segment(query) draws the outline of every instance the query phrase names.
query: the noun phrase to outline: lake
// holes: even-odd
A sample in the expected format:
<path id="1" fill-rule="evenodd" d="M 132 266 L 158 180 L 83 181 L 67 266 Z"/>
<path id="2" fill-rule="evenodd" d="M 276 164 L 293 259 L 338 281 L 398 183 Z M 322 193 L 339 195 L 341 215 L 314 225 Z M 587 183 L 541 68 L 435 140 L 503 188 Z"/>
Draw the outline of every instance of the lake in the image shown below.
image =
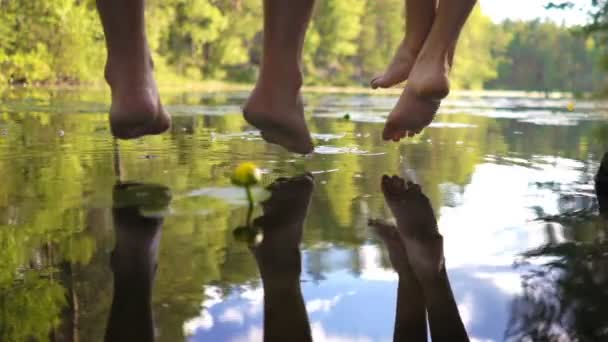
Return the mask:
<path id="1" fill-rule="evenodd" d="M 447 272 L 460 317 L 472 341 L 593 341 L 608 340 L 608 229 L 597 199 L 594 179 L 608 145 L 608 103 L 507 94 L 455 95 L 445 102 L 434 124 L 417 137 L 397 143 L 381 141 L 382 122 L 397 99 L 394 95 L 306 93 L 307 117 L 316 145 L 315 154 L 298 156 L 268 144 L 240 118 L 239 108 L 248 95 L 242 92 L 172 93 L 164 98 L 175 119 L 170 134 L 114 143 L 106 121 L 107 94 L 93 91 L 48 91 L 24 89 L 5 94 L 0 105 L 0 282 L 0 340 L 100 341 L 106 336 L 152 338 L 162 341 L 261 341 L 264 334 L 264 313 L 291 322 L 295 341 L 299 330 L 309 329 L 315 341 L 392 341 L 395 322 L 398 276 L 391 266 L 386 245 L 368 225 L 368 219 L 393 220 L 380 186 L 383 174 L 408 176 L 429 199 L 442 234 Z M 235 235 L 235 228 L 247 225 L 248 207 L 244 190 L 231 185 L 230 175 L 236 166 L 248 160 L 262 168 L 264 186 L 284 184 L 275 200 L 277 221 L 268 224 L 287 227 L 256 236 Z M 272 279 L 292 279 L 287 296 L 268 281 L 268 288 L 280 293 L 265 303 L 260 268 Z M 281 179 L 310 173 L 315 180 L 292 183 Z M 260 188 L 253 191 L 259 202 L 271 195 Z M 264 208 L 257 204 L 251 218 L 261 217 Z"/>

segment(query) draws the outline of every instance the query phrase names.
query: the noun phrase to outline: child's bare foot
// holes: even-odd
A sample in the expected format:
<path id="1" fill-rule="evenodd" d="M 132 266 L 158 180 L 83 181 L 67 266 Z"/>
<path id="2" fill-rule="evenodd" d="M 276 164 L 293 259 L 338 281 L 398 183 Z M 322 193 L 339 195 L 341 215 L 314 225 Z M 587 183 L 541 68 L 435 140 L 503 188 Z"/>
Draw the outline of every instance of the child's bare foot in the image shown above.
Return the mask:
<path id="1" fill-rule="evenodd" d="M 151 57 L 140 63 L 129 58 L 109 58 L 106 67 L 106 79 L 111 88 L 112 96 L 112 103 L 110 111 L 110 125 L 112 134 L 116 137 L 122 139 L 132 139 L 147 135 L 153 135 L 162 133 L 169 129 L 171 124 L 171 117 L 162 106 L 156 83 L 153 74 L 153 67 Z"/>
<path id="2" fill-rule="evenodd" d="M 303 100 L 300 93 L 301 81 L 301 76 L 292 79 L 279 81 L 265 80 L 261 77 L 251 94 L 243 110 L 244 117 L 247 122 L 259 129 L 264 140 L 270 143 L 277 144 L 292 152 L 303 154 L 312 153 L 314 146 L 304 116 Z"/>
<path id="3" fill-rule="evenodd" d="M 411 182 L 406 182 L 401 178 L 396 176 L 390 177 L 385 175 L 382 179 L 382 188 L 386 202 L 396 219 L 398 231 L 406 250 L 410 265 L 420 281 L 424 284 L 425 280 L 431 281 L 439 276 L 444 267 L 443 244 L 442 236 L 439 234 L 435 217 L 429 200 L 421 191 L 420 186 Z"/>
<path id="4" fill-rule="evenodd" d="M 404 39 L 398 48 L 390 64 L 384 73 L 372 79 L 371 86 L 373 89 L 382 88 L 388 88 L 396 85 L 408 79 L 411 70 L 415 62 L 420 48 L 414 48 L 410 42 L 406 39 Z"/>
<path id="5" fill-rule="evenodd" d="M 419 97 L 435 100 L 442 100 L 449 94 L 450 88 L 450 84 L 448 76 L 451 67 L 449 63 L 452 54 L 445 55 L 439 58 L 431 57 L 426 57 L 423 50 L 416 61 L 413 67 L 408 80 L 408 85 Z"/>
<path id="6" fill-rule="evenodd" d="M 433 121 L 436 113 L 440 106 L 440 101 L 420 96 L 415 93 L 408 84 L 404 90 L 397 103 L 389 115 L 386 122 L 383 132 L 383 140 L 389 140 L 398 141 L 406 136 L 411 137 L 420 132 Z"/>

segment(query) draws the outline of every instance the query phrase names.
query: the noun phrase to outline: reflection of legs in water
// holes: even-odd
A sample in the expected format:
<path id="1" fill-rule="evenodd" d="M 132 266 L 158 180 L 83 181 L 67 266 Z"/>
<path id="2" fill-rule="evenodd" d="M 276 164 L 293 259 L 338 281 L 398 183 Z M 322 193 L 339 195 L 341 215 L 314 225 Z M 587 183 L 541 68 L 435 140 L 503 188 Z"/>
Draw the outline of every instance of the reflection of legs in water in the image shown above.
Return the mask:
<path id="1" fill-rule="evenodd" d="M 110 124 L 112 132 L 116 137 L 126 139 L 135 138 L 145 135 L 162 133 L 169 128 L 171 120 L 169 115 L 162 106 L 153 74 L 153 65 L 146 37 L 144 22 L 144 0 L 97 0 L 97 6 L 104 29 L 108 56 L 105 71 L 105 76 L 112 93 L 112 103 L 110 111 Z"/>
<path id="2" fill-rule="evenodd" d="M 290 151 L 304 154 L 312 152 L 313 147 L 311 138 L 305 121 L 303 105 L 300 90 L 302 84 L 301 67 L 301 61 L 304 38 L 315 0 L 264 0 L 264 47 L 262 63 L 259 77 L 256 85 L 244 109 L 244 116 L 247 121 L 261 131 L 262 136 L 267 142 L 279 144 Z"/>
<path id="3" fill-rule="evenodd" d="M 406 35 L 397 50 L 390 64 L 384 73 L 374 78 L 371 82 L 372 88 L 388 88 L 406 80 L 407 79 L 419 53 L 431 29 L 435 17 L 435 13 L 437 5 L 436 0 L 406 0 Z"/>
<path id="4" fill-rule="evenodd" d="M 405 248 L 394 226 L 377 220 L 371 220 L 370 225 L 374 228 L 376 233 L 383 241 L 389 253 L 390 260 L 392 265 L 399 277 L 395 323 L 393 341 L 427 341 L 427 333 L 425 303 L 422 289 L 410 266 Z"/>
<path id="5" fill-rule="evenodd" d="M 262 242 L 252 249 L 260 271 L 264 288 L 264 341 L 312 341 L 311 333 L 305 306 L 300 288 L 301 254 L 299 248 L 303 226 L 313 187 L 312 176 L 306 175 L 286 180 L 278 180 L 269 187 L 271 198 L 263 203 L 264 215 L 254 220 L 254 225 L 262 229 L 264 236 Z"/>
<path id="6" fill-rule="evenodd" d="M 383 139 L 397 141 L 406 136 L 413 136 L 431 123 L 440 105 L 440 100 L 446 97 L 449 92 L 449 81 L 448 76 L 453 60 L 455 47 L 462 28 L 473 8 L 476 0 L 444 0 L 439 2 L 436 13 L 435 19 L 423 45 L 409 74 L 408 83 L 395 107 L 391 112 L 387 121 L 383 134 Z"/>
<path id="7" fill-rule="evenodd" d="M 111 257 L 111 265 L 114 277 L 114 291 L 112 304 L 105 337 L 105 341 L 154 341 L 154 327 L 151 303 L 152 289 L 155 275 L 162 218 L 143 217 L 140 211 L 142 208 L 134 202 L 137 198 L 135 191 L 131 191 L 130 186 L 143 187 L 135 184 L 118 184 L 114 190 L 114 197 L 115 207 L 113 211 L 114 224 L 116 233 L 116 245 Z M 150 186 L 151 192 L 141 189 L 149 194 L 166 194 L 160 201 L 168 201 L 167 189 L 159 186 Z"/>
<path id="8" fill-rule="evenodd" d="M 410 266 L 422 288 L 427 311 L 432 341 L 468 341 L 468 336 L 459 314 L 446 271 L 443 253 L 443 240 L 437 229 L 437 223 L 429 200 L 421 191 L 419 185 L 407 182 L 396 176 L 390 177 L 384 176 L 382 180 L 382 188 L 386 201 L 397 221 L 397 230 L 405 249 Z"/>

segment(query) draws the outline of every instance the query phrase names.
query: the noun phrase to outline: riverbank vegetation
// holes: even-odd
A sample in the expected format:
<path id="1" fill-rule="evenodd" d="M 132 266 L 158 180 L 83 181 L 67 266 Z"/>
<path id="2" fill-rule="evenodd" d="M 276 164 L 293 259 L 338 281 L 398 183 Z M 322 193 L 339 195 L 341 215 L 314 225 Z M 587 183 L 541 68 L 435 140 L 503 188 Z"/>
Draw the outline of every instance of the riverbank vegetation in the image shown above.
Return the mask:
<path id="1" fill-rule="evenodd" d="M 458 89 L 511 89 L 533 91 L 599 92 L 607 87 L 608 78 L 601 66 L 606 54 L 602 47 L 602 38 L 597 31 L 585 36 L 581 27 L 567 27 L 548 21 L 511 21 L 495 24 L 477 7 L 473 13 L 459 42 L 456 63 L 452 76 L 454 87 Z M 251 83 L 255 81 L 261 54 L 262 28 L 262 9 L 260 0 L 148 0 L 148 34 L 160 82 L 175 82 L 210 80 L 237 83 Z M 0 84 L 80 84 L 101 83 L 105 56 L 103 34 L 93 0 L 22 0 L 0 1 Z M 365 86 L 373 75 L 384 70 L 404 34 L 403 0 L 325 0 L 318 3 L 307 37 L 303 60 L 306 85 Z"/>

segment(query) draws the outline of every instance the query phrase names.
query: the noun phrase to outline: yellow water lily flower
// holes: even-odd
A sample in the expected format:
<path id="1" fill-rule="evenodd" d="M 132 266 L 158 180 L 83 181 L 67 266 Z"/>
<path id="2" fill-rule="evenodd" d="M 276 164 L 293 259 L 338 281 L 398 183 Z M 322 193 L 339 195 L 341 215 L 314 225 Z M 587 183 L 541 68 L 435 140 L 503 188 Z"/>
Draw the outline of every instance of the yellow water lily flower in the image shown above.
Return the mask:
<path id="1" fill-rule="evenodd" d="M 261 180 L 261 171 L 254 163 L 250 162 L 245 162 L 240 164 L 236 167 L 232 176 L 232 183 L 239 186 L 247 187 L 252 186 L 258 184 Z"/>
<path id="2" fill-rule="evenodd" d="M 573 111 L 575 108 L 575 103 L 573 102 L 569 102 L 567 105 L 567 110 L 569 111 Z"/>

